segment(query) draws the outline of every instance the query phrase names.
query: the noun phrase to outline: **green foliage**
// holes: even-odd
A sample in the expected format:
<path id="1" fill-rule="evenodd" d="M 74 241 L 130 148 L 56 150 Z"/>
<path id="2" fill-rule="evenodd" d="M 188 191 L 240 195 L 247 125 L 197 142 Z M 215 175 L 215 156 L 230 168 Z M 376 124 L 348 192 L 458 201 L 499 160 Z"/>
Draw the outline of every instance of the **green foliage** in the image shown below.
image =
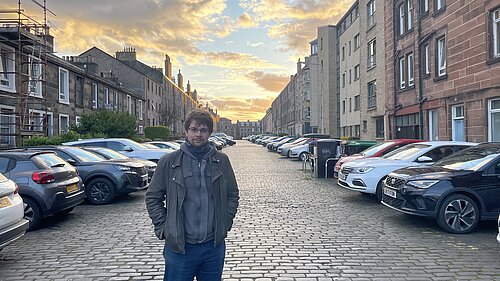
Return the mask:
<path id="1" fill-rule="evenodd" d="M 149 126 L 144 129 L 145 137 L 149 139 L 156 140 L 168 140 L 170 133 L 170 129 L 164 126 Z"/>
<path id="2" fill-rule="evenodd" d="M 75 141 L 79 139 L 98 138 L 103 138 L 108 136 L 101 133 L 91 133 L 82 135 L 74 131 L 69 131 L 68 133 L 51 137 L 39 136 L 32 136 L 31 138 L 23 140 L 23 146 L 30 146 L 53 145 L 60 145 L 65 142 Z"/>
<path id="3" fill-rule="evenodd" d="M 119 137 L 130 138 L 134 136 L 136 131 L 136 117 L 127 113 L 110 111 L 111 110 L 103 110 L 82 115 L 79 126 L 74 126 L 70 129 L 74 130 L 80 134 L 104 134 L 110 137 Z"/>

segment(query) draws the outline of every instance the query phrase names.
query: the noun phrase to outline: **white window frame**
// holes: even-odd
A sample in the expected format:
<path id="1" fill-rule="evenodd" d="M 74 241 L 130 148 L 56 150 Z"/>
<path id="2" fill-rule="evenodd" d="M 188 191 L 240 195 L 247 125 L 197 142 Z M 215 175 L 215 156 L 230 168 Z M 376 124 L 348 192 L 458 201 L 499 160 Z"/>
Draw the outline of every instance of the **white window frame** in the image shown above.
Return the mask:
<path id="1" fill-rule="evenodd" d="M 495 101 L 500 101 L 500 99 L 496 98 L 497 99 L 492 99 L 488 101 L 488 141 L 491 142 L 496 141 L 496 142 L 500 141 L 500 140 L 493 140 L 493 114 L 500 114 L 500 108 L 496 109 L 493 109 L 492 107 L 492 103 Z M 499 129 L 500 131 L 500 128 L 498 128 Z"/>
<path id="2" fill-rule="evenodd" d="M 367 3 L 367 27 L 369 28 L 375 24 L 375 13 L 376 11 L 375 0 L 372 0 Z"/>
<path id="3" fill-rule="evenodd" d="M 70 121 L 69 115 L 65 114 L 59 114 L 59 131 L 58 129 L 59 135 L 67 133 L 69 131 Z M 62 118 L 66 118 L 67 120 L 67 126 L 64 130 L 62 127 Z"/>
<path id="4" fill-rule="evenodd" d="M 42 65 L 40 59 L 34 57 L 30 55 L 29 58 L 28 70 L 29 84 L 29 91 L 31 96 L 43 98 L 42 89 Z"/>
<path id="5" fill-rule="evenodd" d="M 410 87 L 414 85 L 414 57 L 413 53 L 411 53 L 407 55 L 407 73 L 408 87 Z"/>
<path id="6" fill-rule="evenodd" d="M 92 108 L 94 109 L 98 109 L 98 84 L 96 83 L 92 83 Z"/>
<path id="7" fill-rule="evenodd" d="M 358 80 L 360 77 L 360 66 L 359 64 L 355 66 L 354 69 L 354 81 Z"/>
<path id="8" fill-rule="evenodd" d="M 429 8 L 429 0 L 423 0 L 423 10 L 424 14 L 426 12 L 428 12 Z"/>
<path id="9" fill-rule="evenodd" d="M 59 95 L 59 103 L 66 104 L 70 105 L 69 104 L 69 71 L 63 68 L 59 67 Z"/>
<path id="10" fill-rule="evenodd" d="M 442 76 L 446 75 L 446 37 L 443 37 L 437 40 L 437 52 L 438 72 L 438 76 Z"/>
<path id="11" fill-rule="evenodd" d="M 404 56 L 399 59 L 399 75 L 400 89 L 404 89 L 406 88 L 405 71 L 405 58 Z"/>
<path id="12" fill-rule="evenodd" d="M 452 106 L 452 140 L 455 141 L 460 141 L 458 138 L 458 133 L 455 129 L 455 125 L 458 121 L 459 120 L 463 120 L 463 129 L 462 127 L 464 139 L 462 140 L 461 141 L 465 141 L 466 138 L 465 133 L 465 106 L 462 104 L 458 105 L 456 105 Z M 463 108 L 462 109 L 462 116 L 457 116 L 456 112 L 459 107 Z"/>
<path id="13" fill-rule="evenodd" d="M 492 27 L 493 35 L 492 33 L 493 45 L 493 55 L 496 59 L 496 57 L 500 57 L 500 8 L 492 12 Z"/>
<path id="14" fill-rule="evenodd" d="M 407 0 L 407 30 L 411 30 L 413 27 L 413 4 L 412 0 Z"/>
<path id="15" fill-rule="evenodd" d="M 138 100 L 139 114 L 139 120 L 143 120 L 143 100 Z"/>
<path id="16" fill-rule="evenodd" d="M 127 111 L 131 116 L 132 114 L 132 100 L 130 95 L 127 95 Z"/>
<path id="17" fill-rule="evenodd" d="M 429 141 L 438 141 L 439 139 L 439 115 L 438 110 L 434 109 L 435 110 L 430 110 L 428 111 L 429 131 Z M 437 126 L 435 126 L 434 122 L 436 122 Z M 434 131 L 436 131 L 436 134 L 434 134 Z"/>
<path id="18" fill-rule="evenodd" d="M 436 9 L 434 10 L 438 11 L 444 8 L 446 4 L 445 1 L 446 0 L 437 0 L 435 1 L 436 5 Z"/>
<path id="19" fill-rule="evenodd" d="M 33 109 L 29 109 L 29 130 L 36 131 L 44 131 L 44 123 L 45 119 L 43 117 L 46 113 L 45 111 Z M 30 117 L 33 115 L 38 115 L 42 118 L 34 118 Z M 31 125 L 33 122 L 37 122 L 38 124 L 35 123 L 36 127 L 35 125 L 32 129 L 31 126 Z"/>
<path id="20" fill-rule="evenodd" d="M 15 70 L 16 72 L 15 57 L 14 49 L 7 47 L 3 45 L 0 45 L 0 90 L 12 93 L 16 93 L 16 84 L 15 86 L 16 77 Z"/>
<path id="21" fill-rule="evenodd" d="M 367 67 L 368 69 L 372 68 L 376 66 L 376 39 L 374 39 L 368 42 L 368 48 Z"/>
<path id="22" fill-rule="evenodd" d="M 360 46 L 360 37 L 359 32 L 358 34 L 354 36 L 354 47 L 356 51 Z"/>
<path id="23" fill-rule="evenodd" d="M 117 91 L 114 91 L 113 107 L 114 111 L 118 111 L 119 109 L 119 95 Z"/>
<path id="24" fill-rule="evenodd" d="M 429 75 L 430 73 L 430 58 L 429 54 L 430 49 L 429 44 L 426 44 L 424 47 L 424 52 L 425 68 L 424 70 L 426 75 Z"/>
<path id="25" fill-rule="evenodd" d="M 406 23 L 405 16 L 406 16 L 405 13 L 406 12 L 405 8 L 405 4 L 403 2 L 399 7 L 399 35 L 400 35 L 404 34 L 405 30 L 405 21 Z"/>
<path id="26" fill-rule="evenodd" d="M 109 95 L 109 90 L 106 86 L 104 89 L 104 100 L 105 106 L 104 104 L 105 109 L 111 109 L 111 107 Z"/>

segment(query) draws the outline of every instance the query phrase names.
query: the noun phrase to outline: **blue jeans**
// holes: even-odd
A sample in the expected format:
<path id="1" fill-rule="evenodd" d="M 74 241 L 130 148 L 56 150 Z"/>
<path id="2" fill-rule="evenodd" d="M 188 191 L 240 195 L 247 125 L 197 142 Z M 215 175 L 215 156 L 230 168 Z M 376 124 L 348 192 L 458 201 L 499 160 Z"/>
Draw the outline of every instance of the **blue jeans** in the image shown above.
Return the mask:
<path id="1" fill-rule="evenodd" d="M 164 281 L 192 281 L 196 275 L 197 281 L 220 281 L 222 277 L 222 273 L 224 264 L 225 250 L 225 243 L 224 241 L 214 248 L 214 240 L 199 244 L 185 244 L 185 254 L 182 254 L 173 252 L 165 245 L 163 253 L 165 260 L 165 266 Z"/>

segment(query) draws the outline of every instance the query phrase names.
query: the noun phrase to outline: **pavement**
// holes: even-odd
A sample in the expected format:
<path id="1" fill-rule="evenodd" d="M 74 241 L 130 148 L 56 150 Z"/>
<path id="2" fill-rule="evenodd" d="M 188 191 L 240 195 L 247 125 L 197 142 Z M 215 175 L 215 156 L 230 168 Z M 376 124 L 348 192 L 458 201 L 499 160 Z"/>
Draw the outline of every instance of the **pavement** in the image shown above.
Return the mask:
<path id="1" fill-rule="evenodd" d="M 433 220 L 402 214 L 383 206 L 372 197 L 338 187 L 332 179 L 315 179 L 307 172 L 301 171 L 302 164 L 277 155 L 260 146 L 244 141 L 238 141 L 237 145 L 222 149 L 231 159 L 240 188 L 240 206 L 233 228 L 226 239 L 227 250 L 223 280 L 291 281 L 374 280 L 500 280 L 500 247 L 495 238 L 497 233 L 496 222 L 481 222 L 477 231 L 466 235 L 454 235 L 443 232 Z M 79 205 L 69 216 L 48 218 L 41 229 L 32 232 L 0 251 L 0 280 L 162 280 L 164 262 L 161 254 L 163 243 L 154 236 L 144 203 L 145 191 L 120 198 L 113 204 L 103 206 Z"/>

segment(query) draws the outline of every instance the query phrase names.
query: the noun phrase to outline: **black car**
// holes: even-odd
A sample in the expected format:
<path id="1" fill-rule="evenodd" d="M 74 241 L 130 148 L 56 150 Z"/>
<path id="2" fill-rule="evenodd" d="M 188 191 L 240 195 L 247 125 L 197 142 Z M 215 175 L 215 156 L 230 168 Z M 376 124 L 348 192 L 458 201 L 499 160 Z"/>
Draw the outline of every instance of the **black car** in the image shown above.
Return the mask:
<path id="1" fill-rule="evenodd" d="M 116 162 L 137 162 L 143 164 L 146 168 L 148 172 L 148 182 L 149 184 L 156 169 L 157 165 L 155 162 L 138 158 L 132 158 L 110 149 L 101 147 L 80 147 L 83 149 L 89 151 L 98 155 L 108 160 L 113 160 Z"/>
<path id="2" fill-rule="evenodd" d="M 84 182 L 87 201 L 93 204 L 107 204 L 112 202 L 116 196 L 128 194 L 140 190 L 146 189 L 148 184 L 148 176 L 146 167 L 143 164 L 135 162 L 118 162 L 111 160 L 107 160 L 98 155 L 80 148 L 71 146 L 48 146 L 44 147 L 34 147 L 31 149 L 44 150 L 48 150 L 56 152 L 58 156 L 65 160 L 77 169 L 81 178 Z"/>
<path id="3" fill-rule="evenodd" d="M 37 228 L 40 224 L 44 217 L 56 214 L 65 214 L 71 212 L 75 206 L 83 202 L 85 197 L 83 185 L 76 169 L 53 152 L 48 151 L 28 150 L 20 149 L 18 150 L 4 150 L 0 151 L 0 172 L 13 181 L 19 186 L 19 191 L 24 203 L 24 218 L 29 221 L 29 230 Z"/>
<path id="4" fill-rule="evenodd" d="M 476 146 L 465 149 L 440 160 L 430 166 L 411 167 L 397 170 L 387 176 L 384 185 L 382 203 L 391 208 L 409 214 L 435 218 L 440 226 L 446 231 L 452 233 L 468 233 L 474 230 L 480 220 L 496 220 L 500 212 L 500 143 L 483 143 Z"/>

